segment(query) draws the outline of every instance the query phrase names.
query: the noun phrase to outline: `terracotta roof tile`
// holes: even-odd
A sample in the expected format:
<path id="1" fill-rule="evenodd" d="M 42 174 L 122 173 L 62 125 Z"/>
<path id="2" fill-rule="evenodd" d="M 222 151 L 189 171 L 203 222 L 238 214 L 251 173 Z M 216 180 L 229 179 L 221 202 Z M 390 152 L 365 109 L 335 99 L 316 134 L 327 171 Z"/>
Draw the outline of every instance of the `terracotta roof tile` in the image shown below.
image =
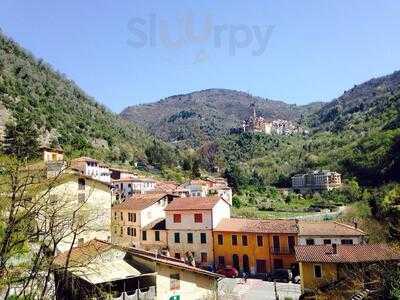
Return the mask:
<path id="1" fill-rule="evenodd" d="M 355 236 L 366 235 L 365 232 L 352 226 L 346 224 L 333 221 L 322 221 L 318 222 L 299 222 L 299 235 L 302 236 Z"/>
<path id="2" fill-rule="evenodd" d="M 400 260 L 400 254 L 391 249 L 387 244 L 361 244 L 357 245 L 337 245 L 337 253 L 333 255 L 333 246 L 329 245 L 295 246 L 296 260 L 299 262 L 342 263 L 372 262 L 375 261 Z"/>
<path id="3" fill-rule="evenodd" d="M 219 200 L 223 200 L 224 201 L 220 196 L 213 196 L 209 197 L 187 197 L 177 198 L 172 201 L 165 209 L 165 211 L 186 210 L 212 210 L 212 208 L 216 205 Z"/>
<path id="4" fill-rule="evenodd" d="M 80 266 L 85 264 L 96 257 L 103 252 L 108 250 L 112 248 L 112 245 L 99 240 L 92 240 L 82 245 L 72 248 L 68 262 L 68 266 Z M 55 264 L 61 267 L 65 267 L 67 262 L 68 256 L 69 251 L 65 251 L 56 256 L 54 263 Z"/>
<path id="5" fill-rule="evenodd" d="M 112 248 L 118 249 L 126 252 L 132 255 L 140 257 L 163 264 L 178 268 L 179 268 L 216 278 L 224 276 L 189 265 L 180 260 L 170 257 L 143 250 L 119 246 L 100 240 L 95 239 L 78 247 L 73 248 L 71 252 L 69 266 L 75 266 L 71 263 L 72 261 L 78 263 L 74 265 L 82 265 L 87 263 L 102 253 Z M 54 264 L 61 267 L 65 266 L 66 260 L 68 256 L 68 250 L 58 255 L 54 260 Z"/>
<path id="6" fill-rule="evenodd" d="M 258 233 L 297 233 L 297 229 L 295 220 L 284 220 L 282 219 L 268 220 L 250 219 L 232 218 L 227 219 L 222 219 L 214 230 L 214 231 L 229 232 L 235 232 Z"/>
<path id="7" fill-rule="evenodd" d="M 114 209 L 122 209 L 137 210 L 141 210 L 146 208 L 152 205 L 167 195 L 166 193 L 151 193 L 147 194 L 141 194 L 135 195 L 118 204 L 116 204 L 111 208 Z"/>

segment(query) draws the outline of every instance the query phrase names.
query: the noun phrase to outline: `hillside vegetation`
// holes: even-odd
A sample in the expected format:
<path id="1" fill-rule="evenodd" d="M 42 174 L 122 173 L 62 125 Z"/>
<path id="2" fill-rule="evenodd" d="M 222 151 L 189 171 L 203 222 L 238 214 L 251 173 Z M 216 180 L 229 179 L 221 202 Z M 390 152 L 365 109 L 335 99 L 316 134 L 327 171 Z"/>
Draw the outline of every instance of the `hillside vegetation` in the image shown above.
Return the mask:
<path id="1" fill-rule="evenodd" d="M 187 94 L 174 96 L 166 98 L 155 103 L 129 107 L 122 111 L 121 115 L 122 117 L 148 129 L 157 136 L 169 142 L 179 142 L 179 144 L 188 145 L 197 147 L 203 144 L 203 142 L 212 140 L 216 137 L 220 137 L 226 135 L 231 128 L 241 126 L 243 120 L 249 117 L 252 112 L 251 105 L 254 103 L 257 109 L 257 114 L 261 115 L 270 120 L 274 119 L 299 120 L 311 113 L 316 111 L 321 107 L 322 103 L 314 103 L 304 106 L 299 106 L 287 104 L 281 101 L 276 101 L 253 96 L 247 93 L 238 91 L 223 89 L 208 89 Z"/>
<path id="2" fill-rule="evenodd" d="M 0 108 L 2 112 L 0 116 L 3 131 L 7 119 L 9 134 L 8 141 L 14 145 L 19 141 L 21 147 L 25 148 L 32 144 L 23 141 L 31 136 L 37 134 L 39 138 L 38 144 L 59 144 L 71 155 L 91 155 L 104 159 L 118 161 L 125 161 L 141 159 L 145 158 L 145 150 L 151 143 L 153 139 L 150 135 L 137 126 L 123 120 L 83 92 L 75 83 L 56 71 L 42 60 L 38 60 L 11 40 L 0 33 Z"/>

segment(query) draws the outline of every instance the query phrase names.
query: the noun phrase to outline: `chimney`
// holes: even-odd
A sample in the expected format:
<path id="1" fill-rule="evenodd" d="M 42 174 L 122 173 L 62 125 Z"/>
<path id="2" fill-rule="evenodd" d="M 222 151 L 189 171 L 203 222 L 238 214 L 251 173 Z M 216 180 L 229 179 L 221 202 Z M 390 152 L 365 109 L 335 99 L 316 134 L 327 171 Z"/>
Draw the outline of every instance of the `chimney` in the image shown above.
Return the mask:
<path id="1" fill-rule="evenodd" d="M 332 254 L 337 254 L 337 244 L 332 244 Z"/>

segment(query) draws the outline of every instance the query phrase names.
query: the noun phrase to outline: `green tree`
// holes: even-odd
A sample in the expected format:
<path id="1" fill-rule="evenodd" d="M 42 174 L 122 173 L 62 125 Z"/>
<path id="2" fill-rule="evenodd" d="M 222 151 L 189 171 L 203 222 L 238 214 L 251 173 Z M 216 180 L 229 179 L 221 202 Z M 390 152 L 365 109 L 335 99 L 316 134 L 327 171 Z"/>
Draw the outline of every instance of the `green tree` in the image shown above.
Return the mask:
<path id="1" fill-rule="evenodd" d="M 38 131 L 35 125 L 30 117 L 24 116 L 20 116 L 16 121 L 7 122 L 5 129 L 5 135 L 3 148 L 3 152 L 9 155 L 13 155 L 20 159 L 30 159 L 34 158 L 38 156 L 39 145 L 38 138 Z"/>

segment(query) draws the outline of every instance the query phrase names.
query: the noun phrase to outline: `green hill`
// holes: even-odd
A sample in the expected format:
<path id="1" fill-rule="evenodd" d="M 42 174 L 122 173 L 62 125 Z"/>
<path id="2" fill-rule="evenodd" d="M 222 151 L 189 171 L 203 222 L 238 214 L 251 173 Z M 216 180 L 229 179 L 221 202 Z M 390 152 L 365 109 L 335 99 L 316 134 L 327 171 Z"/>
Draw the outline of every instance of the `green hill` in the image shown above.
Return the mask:
<path id="1" fill-rule="evenodd" d="M 16 128 L 32 127 L 39 133 L 41 144 L 58 143 L 71 155 L 92 155 L 99 158 L 120 161 L 145 158 L 145 150 L 153 139 L 149 134 L 139 127 L 123 120 L 83 92 L 75 83 L 56 71 L 42 60 L 36 58 L 4 35 L 0 34 L 0 125 L 3 131 L 6 121 L 14 123 Z"/>
<path id="2" fill-rule="evenodd" d="M 155 103 L 135 106 L 131 106 L 123 110 L 121 114 L 122 117 L 148 129 L 157 136 L 167 141 L 197 147 L 202 145 L 203 143 L 228 134 L 230 129 L 234 127 L 240 127 L 243 120 L 249 117 L 252 112 L 251 105 L 255 104 L 257 113 L 269 120 L 276 119 L 283 119 L 296 121 L 320 108 L 323 103 L 314 103 L 303 106 L 292 105 L 281 101 L 277 101 L 254 96 L 244 92 L 225 89 L 208 89 L 187 94 L 171 96 Z"/>

